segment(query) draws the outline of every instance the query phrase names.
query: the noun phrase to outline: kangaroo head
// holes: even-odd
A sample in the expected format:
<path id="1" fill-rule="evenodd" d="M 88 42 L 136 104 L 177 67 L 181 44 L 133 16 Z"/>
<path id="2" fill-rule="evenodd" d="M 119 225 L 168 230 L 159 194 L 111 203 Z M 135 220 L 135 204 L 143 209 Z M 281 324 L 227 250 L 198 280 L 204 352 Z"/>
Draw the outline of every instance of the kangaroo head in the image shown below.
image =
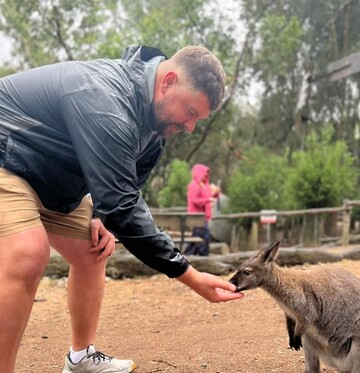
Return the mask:
<path id="1" fill-rule="evenodd" d="M 276 257 L 279 247 L 279 242 L 272 243 L 264 248 L 259 250 L 256 255 L 247 260 L 240 265 L 235 273 L 229 281 L 236 286 L 236 291 L 239 292 L 245 290 L 253 289 L 259 287 L 262 283 L 264 279 L 272 268 L 273 262 Z"/>

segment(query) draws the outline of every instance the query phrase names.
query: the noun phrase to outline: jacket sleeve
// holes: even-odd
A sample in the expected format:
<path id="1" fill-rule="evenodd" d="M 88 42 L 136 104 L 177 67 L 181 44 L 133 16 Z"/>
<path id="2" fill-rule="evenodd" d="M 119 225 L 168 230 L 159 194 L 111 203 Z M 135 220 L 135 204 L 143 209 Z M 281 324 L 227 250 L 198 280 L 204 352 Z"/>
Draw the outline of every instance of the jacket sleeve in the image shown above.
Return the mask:
<path id="1" fill-rule="evenodd" d="M 139 130 L 131 114 L 132 105 L 128 102 L 124 103 L 124 98 L 132 95 L 122 94 L 120 98 L 109 95 L 101 89 L 91 89 L 75 90 L 61 98 L 59 103 L 62 116 L 67 126 L 70 136 L 93 200 L 95 214 L 101 218 L 105 225 L 125 246 L 134 255 L 150 267 L 165 274 L 170 277 L 178 277 L 186 271 L 189 265 L 183 255 L 178 251 L 170 237 L 156 227 L 146 204 L 140 194 L 138 186 L 136 159 L 139 153 Z"/>
<path id="2" fill-rule="evenodd" d="M 167 275 L 169 277 L 177 277 L 185 273 L 189 266 L 189 264 L 183 255 L 178 251 L 169 235 L 165 231 L 161 231 L 155 226 L 149 211 L 148 207 L 143 199 L 139 198 L 133 210 L 133 215 L 131 221 L 127 224 L 122 215 L 117 212 L 101 218 L 103 218 L 106 227 L 116 235 L 116 236 L 133 255 L 152 268 Z M 121 230 L 127 233 L 119 233 L 119 223 L 124 228 Z"/>
<path id="3" fill-rule="evenodd" d="M 209 197 L 204 195 L 201 190 L 197 183 L 192 183 L 189 185 L 188 192 L 188 200 L 193 204 L 199 207 L 203 207 L 204 209 L 205 205 L 209 202 Z"/>

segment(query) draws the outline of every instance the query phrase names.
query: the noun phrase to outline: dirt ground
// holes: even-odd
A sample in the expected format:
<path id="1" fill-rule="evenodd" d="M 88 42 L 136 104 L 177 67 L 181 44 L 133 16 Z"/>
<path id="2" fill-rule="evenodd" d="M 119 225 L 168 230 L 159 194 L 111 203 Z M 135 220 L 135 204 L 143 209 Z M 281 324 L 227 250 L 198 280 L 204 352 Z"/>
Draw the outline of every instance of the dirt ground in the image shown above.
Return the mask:
<path id="1" fill-rule="evenodd" d="M 299 373 L 304 371 L 304 359 L 302 351 L 296 352 L 289 349 L 283 313 L 276 303 L 262 290 L 248 291 L 243 299 L 221 304 L 208 303 L 183 285 L 162 275 L 157 275 L 150 278 L 145 278 L 107 281 L 97 341 L 97 349 L 120 358 L 133 358 L 138 366 L 135 373 L 154 373 L 158 372 L 175 373 Z M 62 372 L 64 356 L 70 346 L 69 321 L 66 305 L 66 282 L 62 280 L 51 280 L 44 277 L 38 290 L 31 317 L 17 359 L 16 373 L 45 373 Z M 345 268 L 360 277 L 360 261 L 346 261 L 339 263 Z M 322 372 L 335 373 L 333 369 L 322 366 Z"/>

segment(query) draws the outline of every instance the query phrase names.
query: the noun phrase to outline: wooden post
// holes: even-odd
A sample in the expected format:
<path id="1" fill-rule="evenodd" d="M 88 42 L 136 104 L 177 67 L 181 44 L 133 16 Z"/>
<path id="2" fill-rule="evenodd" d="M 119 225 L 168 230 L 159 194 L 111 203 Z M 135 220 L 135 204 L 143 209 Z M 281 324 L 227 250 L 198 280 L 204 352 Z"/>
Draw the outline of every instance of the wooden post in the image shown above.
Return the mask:
<path id="1" fill-rule="evenodd" d="M 259 228 L 259 224 L 257 220 L 256 219 L 252 219 L 251 231 L 249 237 L 249 250 L 254 251 L 258 250 L 258 242 Z"/>
<path id="2" fill-rule="evenodd" d="M 186 215 L 182 216 L 181 215 L 180 226 L 180 231 L 181 237 L 180 246 L 179 248 L 180 252 L 183 252 L 184 241 L 185 237 L 186 223 Z"/>
<path id="3" fill-rule="evenodd" d="M 343 203 L 343 209 L 344 207 L 343 214 L 343 221 L 342 240 L 342 245 L 346 246 L 349 244 L 350 238 L 350 231 L 351 219 L 352 205 L 348 202 L 350 201 L 346 199 Z"/>
<path id="4" fill-rule="evenodd" d="M 231 252 L 238 252 L 240 248 L 239 235 L 240 237 L 240 227 L 239 223 L 235 222 L 234 223 L 232 226 L 231 239 L 230 248 Z"/>
<path id="5" fill-rule="evenodd" d="M 311 247 L 315 247 L 320 245 L 319 229 L 319 214 L 305 214 L 304 216 L 304 220 L 302 230 L 302 244 L 305 246 Z"/>

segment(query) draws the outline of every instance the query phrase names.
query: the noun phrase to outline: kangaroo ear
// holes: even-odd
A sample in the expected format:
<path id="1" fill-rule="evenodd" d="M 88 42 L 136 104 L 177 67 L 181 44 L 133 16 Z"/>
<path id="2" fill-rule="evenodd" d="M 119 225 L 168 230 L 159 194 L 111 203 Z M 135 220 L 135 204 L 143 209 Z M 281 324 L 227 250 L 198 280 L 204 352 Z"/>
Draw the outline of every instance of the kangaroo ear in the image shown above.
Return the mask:
<path id="1" fill-rule="evenodd" d="M 266 264 L 271 262 L 274 261 L 278 253 L 280 242 L 278 241 L 279 242 L 272 243 L 266 248 L 263 251 L 263 259 Z"/>

